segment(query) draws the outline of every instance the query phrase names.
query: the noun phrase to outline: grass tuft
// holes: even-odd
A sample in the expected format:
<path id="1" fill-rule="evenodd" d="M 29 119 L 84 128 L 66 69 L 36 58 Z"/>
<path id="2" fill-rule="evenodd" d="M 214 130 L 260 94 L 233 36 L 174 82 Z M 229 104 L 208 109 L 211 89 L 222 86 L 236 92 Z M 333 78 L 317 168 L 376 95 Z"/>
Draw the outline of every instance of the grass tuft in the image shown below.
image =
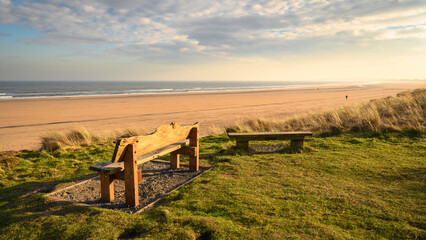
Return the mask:
<path id="1" fill-rule="evenodd" d="M 130 128 L 127 129 L 122 132 L 120 132 L 101 134 L 83 128 L 73 129 L 66 132 L 58 131 L 50 131 L 49 133 L 42 137 L 41 145 L 41 150 L 54 151 L 60 151 L 72 148 L 80 148 L 81 146 L 85 146 L 94 145 L 107 142 L 108 141 L 112 141 L 118 138 L 124 138 L 134 136 L 142 135 L 146 133 L 141 130 Z"/>
<path id="2" fill-rule="evenodd" d="M 118 137 L 121 138 L 125 138 L 135 136 L 143 135 L 146 133 L 140 129 L 130 128 L 126 128 L 124 132 L 118 134 Z"/>
<path id="3" fill-rule="evenodd" d="M 88 131 L 87 129 L 82 128 L 78 129 L 73 129 L 66 132 L 55 131 L 51 131 L 46 135 L 42 137 L 42 145 L 41 149 L 44 150 L 53 151 L 64 150 L 70 148 L 82 146 L 86 146 L 102 142 L 109 139 L 106 139 L 110 137 L 97 135 L 96 133 Z"/>

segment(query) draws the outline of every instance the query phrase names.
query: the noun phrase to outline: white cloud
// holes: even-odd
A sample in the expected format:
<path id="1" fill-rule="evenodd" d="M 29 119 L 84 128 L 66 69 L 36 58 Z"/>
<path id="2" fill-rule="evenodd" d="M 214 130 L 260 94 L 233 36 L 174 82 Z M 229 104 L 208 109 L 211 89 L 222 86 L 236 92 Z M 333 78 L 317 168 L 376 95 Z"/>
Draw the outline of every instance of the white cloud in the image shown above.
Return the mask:
<path id="1" fill-rule="evenodd" d="M 85 5 L 84 4 L 83 8 L 86 12 L 90 13 L 95 12 L 95 8 L 93 6 Z"/>
<path id="2" fill-rule="evenodd" d="M 416 0 L 398 1 L 381 0 L 377 1 L 363 0 L 354 1 L 308 0 L 260 0 L 256 1 L 222 0 L 213 1 L 197 0 L 192 1 L 178 0 L 128 0 L 124 1 L 104 0 L 81 0 L 71 1 L 47 0 L 42 2 L 32 1 L 19 3 L 6 0 L 0 0 L 0 24 L 17 24 L 41 32 L 40 36 L 19 40 L 27 43 L 64 45 L 68 46 L 106 44 L 111 45 L 110 53 L 159 59 L 200 56 L 221 57 L 240 57 L 248 55 L 261 55 L 265 52 L 288 51 L 308 42 L 315 44 L 322 41 L 333 42 L 357 41 L 361 42 L 397 39 L 425 38 L 426 4 Z M 403 29 L 394 28 L 399 26 L 409 26 Z"/>
<path id="3" fill-rule="evenodd" d="M 13 7 L 11 2 L 8 0 L 0 0 L 0 24 L 7 24 L 12 22 L 16 20 L 14 16 L 11 14 L 10 9 Z"/>
<path id="4" fill-rule="evenodd" d="M 422 39 L 426 39 L 426 25 L 421 26 L 405 27 L 402 29 L 394 29 L 388 30 L 380 34 L 376 37 L 375 36 L 375 40 L 381 40 L 402 39 L 413 39 L 417 38 Z"/>

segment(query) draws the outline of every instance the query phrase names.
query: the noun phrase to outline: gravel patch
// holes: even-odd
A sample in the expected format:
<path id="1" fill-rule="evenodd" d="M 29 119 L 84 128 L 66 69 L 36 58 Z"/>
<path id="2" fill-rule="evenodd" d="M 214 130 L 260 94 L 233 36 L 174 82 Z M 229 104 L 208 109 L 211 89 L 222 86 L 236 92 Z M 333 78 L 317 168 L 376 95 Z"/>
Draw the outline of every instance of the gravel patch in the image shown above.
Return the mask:
<path id="1" fill-rule="evenodd" d="M 125 204 L 124 189 L 124 181 L 118 180 L 114 180 L 114 201 L 109 203 L 105 203 L 101 201 L 100 184 L 99 177 L 93 178 L 63 189 L 60 189 L 48 195 L 54 199 L 71 202 L 84 204 L 90 206 L 110 209 L 133 213 L 137 212 L 154 203 L 174 190 L 188 183 L 197 176 L 210 169 L 210 167 L 200 166 L 200 170 L 196 172 L 191 172 L 188 168 L 184 167 L 177 169 L 171 169 L 169 162 L 157 161 L 151 161 L 139 166 L 142 171 L 142 181 L 139 185 L 139 193 L 140 205 L 136 207 L 130 207 Z"/>
<path id="2" fill-rule="evenodd" d="M 285 147 L 285 146 L 280 144 L 278 145 L 256 145 L 252 144 L 254 145 L 250 145 L 250 148 L 257 152 L 275 152 L 283 150 Z"/>

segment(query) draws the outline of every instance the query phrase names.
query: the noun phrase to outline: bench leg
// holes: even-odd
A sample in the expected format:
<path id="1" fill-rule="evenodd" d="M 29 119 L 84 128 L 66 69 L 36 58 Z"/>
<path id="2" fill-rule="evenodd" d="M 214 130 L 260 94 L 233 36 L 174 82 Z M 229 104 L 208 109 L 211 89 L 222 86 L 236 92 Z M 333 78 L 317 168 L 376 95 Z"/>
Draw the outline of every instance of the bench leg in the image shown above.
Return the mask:
<path id="1" fill-rule="evenodd" d="M 189 156 L 189 165 L 190 165 L 189 167 L 190 171 L 198 171 L 199 169 L 199 159 L 198 155 L 196 156 Z"/>
<path id="2" fill-rule="evenodd" d="M 295 140 L 291 140 L 291 142 L 290 146 L 293 148 L 298 148 L 303 147 L 304 139 L 299 139 Z"/>
<path id="3" fill-rule="evenodd" d="M 249 145 L 249 142 L 247 141 L 238 141 L 237 139 L 236 143 L 236 147 L 240 149 L 246 149 L 244 150 L 248 149 Z"/>
<path id="4" fill-rule="evenodd" d="M 170 167 L 171 169 L 175 169 L 180 168 L 180 154 L 178 154 L 174 152 L 173 152 L 171 153 L 170 154 Z"/>
<path id="5" fill-rule="evenodd" d="M 101 194 L 101 197 L 102 201 L 106 202 L 110 202 L 114 200 L 114 190 L 113 177 L 104 173 L 100 173 Z"/>
<path id="6" fill-rule="evenodd" d="M 125 191 L 125 198 L 126 204 L 130 205 L 131 206 L 138 206 L 139 204 L 138 181 L 138 172 L 137 163 L 136 148 L 135 144 L 129 144 L 127 147 L 127 151 L 126 151 L 124 159 Z"/>
<path id="7" fill-rule="evenodd" d="M 189 139 L 190 140 L 189 144 L 191 147 L 195 147 L 195 150 L 194 155 L 190 155 L 189 158 L 189 167 L 190 171 L 198 171 L 199 169 L 199 131 L 198 127 L 195 127 L 191 129 Z"/>

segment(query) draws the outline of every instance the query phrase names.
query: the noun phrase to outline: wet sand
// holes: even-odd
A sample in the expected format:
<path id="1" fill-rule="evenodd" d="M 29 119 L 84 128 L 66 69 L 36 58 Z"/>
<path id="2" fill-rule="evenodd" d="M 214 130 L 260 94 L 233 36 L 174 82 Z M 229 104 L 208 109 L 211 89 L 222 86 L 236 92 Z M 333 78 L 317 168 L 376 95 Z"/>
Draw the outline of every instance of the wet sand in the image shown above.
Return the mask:
<path id="1" fill-rule="evenodd" d="M 159 125 L 175 122 L 181 125 L 187 125 L 200 122 L 201 136 L 211 133 L 213 128 L 229 125 L 235 121 L 259 117 L 268 118 L 279 118 L 283 119 L 308 112 L 363 102 L 376 98 L 388 96 L 393 96 L 402 91 L 426 87 L 426 82 L 390 83 L 363 85 L 315 87 L 294 89 L 223 92 L 186 93 L 178 94 L 154 94 L 123 96 L 40 98 L 36 99 L 14 99 L 0 101 L 0 151 L 27 149 L 35 149 L 40 147 L 40 137 L 51 130 L 63 130 L 81 127 L 103 133 L 114 131 L 120 131 L 130 128 L 142 129 L 147 132 L 151 132 Z M 348 100 L 344 99 L 348 95 Z"/>

